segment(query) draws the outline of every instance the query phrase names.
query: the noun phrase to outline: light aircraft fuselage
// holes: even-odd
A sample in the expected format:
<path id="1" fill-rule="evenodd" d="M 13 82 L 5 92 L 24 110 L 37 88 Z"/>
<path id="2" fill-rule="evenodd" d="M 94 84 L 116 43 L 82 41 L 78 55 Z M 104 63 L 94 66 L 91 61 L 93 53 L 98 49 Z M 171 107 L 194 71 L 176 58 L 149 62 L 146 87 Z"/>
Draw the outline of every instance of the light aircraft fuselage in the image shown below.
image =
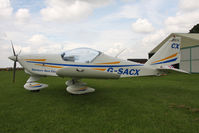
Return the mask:
<path id="1" fill-rule="evenodd" d="M 66 51 L 61 54 L 36 54 L 20 55 L 16 55 L 16 54 L 13 46 L 13 50 L 14 56 L 10 56 L 9 58 L 14 61 L 14 78 L 15 76 L 16 64 L 17 60 L 25 70 L 25 72 L 29 74 L 31 78 L 29 78 L 24 86 L 25 89 L 33 91 L 48 87 L 48 84 L 36 83 L 41 78 L 39 77 L 50 76 L 69 77 L 73 79 L 68 81 L 67 80 L 66 85 L 68 86 L 66 90 L 70 93 L 75 94 L 83 94 L 95 91 L 94 89 L 87 86 L 86 84 L 79 81 L 82 78 L 91 78 L 112 79 L 116 79 L 126 77 L 146 76 L 157 75 L 161 75 L 164 71 L 169 71 L 186 72 L 169 66 L 180 62 L 180 37 L 171 37 L 165 44 L 144 64 L 124 60 L 114 57 L 109 56 L 99 51 L 93 49 L 87 48 L 79 48 L 71 50 Z"/>

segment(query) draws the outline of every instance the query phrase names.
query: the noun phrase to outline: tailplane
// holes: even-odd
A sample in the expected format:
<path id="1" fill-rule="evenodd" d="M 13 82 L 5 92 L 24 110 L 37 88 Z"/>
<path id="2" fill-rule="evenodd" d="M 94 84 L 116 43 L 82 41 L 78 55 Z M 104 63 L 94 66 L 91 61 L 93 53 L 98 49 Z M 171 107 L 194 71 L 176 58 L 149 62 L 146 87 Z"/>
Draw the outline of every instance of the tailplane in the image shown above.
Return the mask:
<path id="1" fill-rule="evenodd" d="M 179 63 L 180 61 L 180 50 L 181 38 L 179 37 L 174 37 L 176 36 L 172 37 L 164 44 L 163 45 L 145 64 L 146 65 L 150 65 L 156 67 L 154 68 L 159 68 L 163 66 L 167 66 Z"/>

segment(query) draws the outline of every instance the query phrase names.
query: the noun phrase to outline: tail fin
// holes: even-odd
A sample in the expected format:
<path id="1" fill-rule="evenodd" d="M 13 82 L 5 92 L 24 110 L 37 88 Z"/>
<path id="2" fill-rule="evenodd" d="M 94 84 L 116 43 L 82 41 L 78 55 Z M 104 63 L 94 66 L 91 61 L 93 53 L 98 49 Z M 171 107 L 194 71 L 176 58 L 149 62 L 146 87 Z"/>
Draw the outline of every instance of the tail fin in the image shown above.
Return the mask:
<path id="1" fill-rule="evenodd" d="M 154 55 L 144 64 L 147 65 L 151 65 L 157 68 L 161 66 L 166 66 L 175 64 L 180 62 L 180 50 L 181 38 L 179 37 L 171 37 Z"/>

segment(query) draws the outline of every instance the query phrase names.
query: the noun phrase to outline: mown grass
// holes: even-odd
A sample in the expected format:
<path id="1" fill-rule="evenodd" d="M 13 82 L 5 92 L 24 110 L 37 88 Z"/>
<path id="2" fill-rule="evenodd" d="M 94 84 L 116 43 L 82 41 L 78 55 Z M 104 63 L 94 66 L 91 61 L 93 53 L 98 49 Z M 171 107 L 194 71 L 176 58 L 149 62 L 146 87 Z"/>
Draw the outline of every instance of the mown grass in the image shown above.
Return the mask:
<path id="1" fill-rule="evenodd" d="M 128 78 L 116 80 L 107 80 L 85 79 L 83 81 L 87 82 L 91 87 L 96 88 L 96 92 L 85 95 L 70 95 L 65 90 L 66 86 L 65 83 L 66 79 L 54 77 L 41 78 L 41 82 L 49 84 L 49 87 L 42 90 L 38 93 L 29 92 L 23 88 L 23 86 L 28 78 L 28 76 L 22 71 L 17 71 L 16 84 L 11 83 L 12 77 L 12 72 L 0 72 L 0 133 L 45 133 L 49 132 L 56 133 L 66 132 L 75 133 L 199 133 L 199 74 L 181 74 L 171 73 L 170 75 L 158 77 L 146 77 Z"/>

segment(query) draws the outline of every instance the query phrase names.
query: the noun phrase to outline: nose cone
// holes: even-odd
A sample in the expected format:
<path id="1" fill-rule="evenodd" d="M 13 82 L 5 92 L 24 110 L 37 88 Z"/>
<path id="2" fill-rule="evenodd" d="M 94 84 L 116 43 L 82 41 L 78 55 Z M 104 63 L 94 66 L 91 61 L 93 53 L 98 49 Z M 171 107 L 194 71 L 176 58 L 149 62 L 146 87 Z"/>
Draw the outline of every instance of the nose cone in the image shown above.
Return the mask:
<path id="1" fill-rule="evenodd" d="M 11 57 L 7 57 L 11 60 L 16 61 L 16 59 L 17 61 L 16 56 L 9 56 Z"/>

